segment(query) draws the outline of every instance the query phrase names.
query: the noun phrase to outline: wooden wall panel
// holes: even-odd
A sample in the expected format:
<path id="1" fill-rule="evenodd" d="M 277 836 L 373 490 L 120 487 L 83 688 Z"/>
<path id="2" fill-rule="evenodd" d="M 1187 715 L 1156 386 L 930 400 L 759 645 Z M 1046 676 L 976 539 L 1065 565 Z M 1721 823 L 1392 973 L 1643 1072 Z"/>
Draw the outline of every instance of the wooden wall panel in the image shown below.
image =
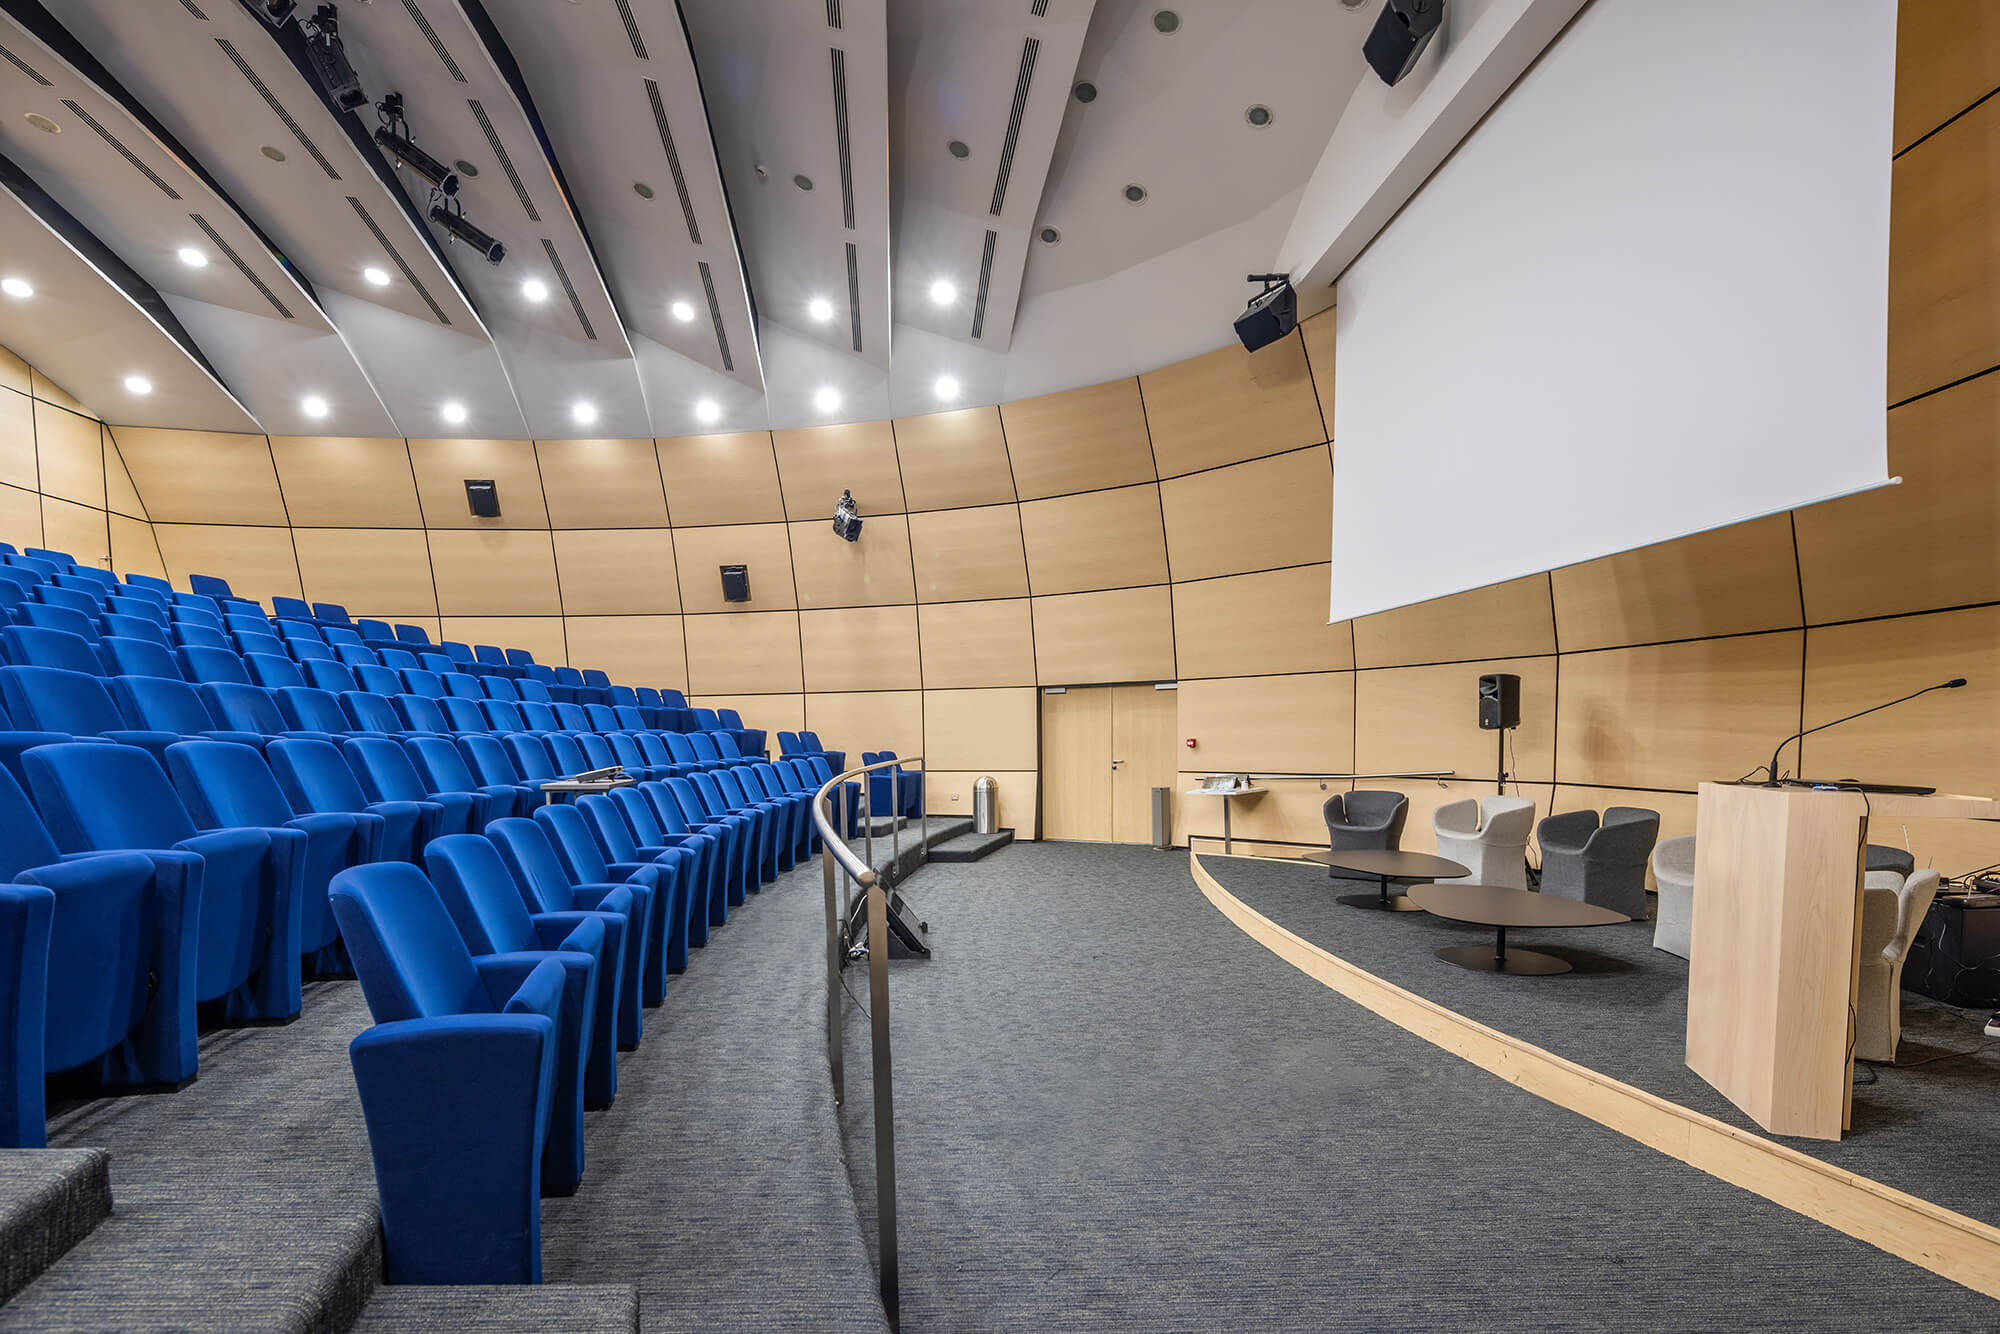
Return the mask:
<path id="1" fill-rule="evenodd" d="M 1034 598 L 1032 608 L 1038 682 L 1047 685 L 1158 681 L 1175 679 L 1171 597 L 1167 587 L 1154 587 Z"/>
<path id="2" fill-rule="evenodd" d="M 1338 672 L 1182 682 L 1179 692 L 1181 737 L 1196 739 L 1196 747 L 1182 750 L 1181 767 L 1205 773 L 1241 772 L 1305 773 L 1350 772 L 1354 753 L 1354 674 Z"/>
<path id="3" fill-rule="evenodd" d="M 753 693 L 802 692 L 803 686 L 798 615 L 795 611 L 685 616 L 683 627 L 687 645 L 689 692 L 707 694 L 726 692 Z"/>
<path id="4" fill-rule="evenodd" d="M 1337 309 L 1335 305 L 1300 323 L 1300 330 L 1322 418 L 1322 423 L 1328 439 L 1332 439 L 1334 424 Z"/>
<path id="5" fill-rule="evenodd" d="M 909 604 L 916 600 L 908 520 L 900 515 L 886 515 L 866 520 L 859 541 L 849 543 L 832 532 L 830 522 L 814 520 L 790 524 L 790 547 L 798 605 L 803 608 Z"/>
<path id="6" fill-rule="evenodd" d="M 269 440 L 289 519 L 294 526 L 362 528 L 416 528 L 424 526 L 407 446 L 402 438 L 280 437 Z"/>
<path id="7" fill-rule="evenodd" d="M 1144 374 L 1140 381 L 1156 464 L 1162 479 L 1327 441 L 1301 337 L 1295 333 L 1251 355 L 1236 344 Z"/>
<path id="8" fill-rule="evenodd" d="M 672 523 L 677 526 L 708 526 L 782 521 L 786 518 L 770 433 L 764 431 L 659 439 L 656 444 Z"/>
<path id="9" fill-rule="evenodd" d="M 1551 575 L 1558 640 L 1564 652 L 1786 628 L 1803 625 L 1790 514 L 1782 513 L 1555 570 Z"/>
<path id="10" fill-rule="evenodd" d="M 795 693 L 785 694 L 727 694 L 690 697 L 691 704 L 716 709 L 735 708 L 747 726 L 766 730 L 767 753 L 774 757 L 781 757 L 778 732 L 785 731 L 796 733 L 804 728 L 804 695 Z"/>
<path id="11" fill-rule="evenodd" d="M 2000 210 L 2000 99 L 1988 99 L 1897 159 L 1892 166 L 1888 402 L 1895 403 L 2000 364 L 2000 242 L 1992 222 Z"/>
<path id="12" fill-rule="evenodd" d="M 809 694 L 805 696 L 806 724 L 829 749 L 846 751 L 849 767 L 859 765 L 864 751 L 893 750 L 898 756 L 913 757 L 923 754 L 922 693 L 915 691 L 873 691 L 858 693 Z"/>
<path id="13" fill-rule="evenodd" d="M 1993 443 L 2000 435 L 2000 375 L 1988 375 L 1901 406 L 1888 413 L 1890 470 L 1903 484 L 1794 511 L 1808 618 L 1813 624 L 2000 600 L 2000 543 L 1991 540 L 1990 528 L 2000 509 L 2000 455 Z"/>
<path id="14" fill-rule="evenodd" d="M 43 545 L 49 549 L 68 553 L 79 563 L 101 569 L 109 567 L 110 539 L 106 511 L 78 504 L 50 495 L 42 497 Z"/>
<path id="15" fill-rule="evenodd" d="M 927 604 L 918 608 L 923 684 L 930 689 L 1034 684 L 1036 677 L 1031 607 L 1027 598 L 990 601 Z"/>
<path id="16" fill-rule="evenodd" d="M 1160 494 L 1166 520 L 1170 562 L 1177 581 L 1328 561 L 1331 548 L 1332 473 L 1330 453 L 1323 445 L 1160 483 Z"/>
<path id="17" fill-rule="evenodd" d="M 1012 503 L 1016 498 L 1010 462 L 998 407 L 987 406 L 898 419 L 893 423 L 898 462 L 906 504 L 913 511 Z"/>
<path id="18" fill-rule="evenodd" d="M 1988 5 L 1966 4 L 1961 0 L 1899 0 L 1893 145 L 1898 153 L 2000 86 L 2000 12 Z"/>
<path id="19" fill-rule="evenodd" d="M 796 608 L 792 554 L 785 524 L 758 524 L 710 528 L 674 529 L 673 537 L 682 609 L 689 613 L 782 610 Z M 750 599 L 742 604 L 724 600 L 719 567 L 729 564 L 747 565 Z"/>
<path id="20" fill-rule="evenodd" d="M 624 528 L 666 525 L 668 518 L 657 453 L 652 439 L 591 439 L 583 440 L 539 441 L 534 444 L 550 523 L 555 528 Z"/>
<path id="21" fill-rule="evenodd" d="M 1799 727 L 1803 632 L 1787 632 L 1563 655 L 1559 684 L 1558 774 L 1567 782 L 1596 786 L 1649 787 L 1691 790 L 1701 781 L 1732 780 L 1767 762 L 1773 745 Z"/>
<path id="22" fill-rule="evenodd" d="M 111 511 L 133 519 L 148 520 L 149 516 L 119 452 L 111 428 L 104 429 L 104 464 L 106 476 L 106 494 L 107 506 Z"/>
<path id="23" fill-rule="evenodd" d="M 549 525 L 534 442 L 526 440 L 451 439 L 412 439 L 407 442 L 425 524 L 432 528 L 483 529 L 546 529 Z M 501 515 L 497 519 L 472 516 L 463 486 L 467 479 L 491 479 L 495 484 Z"/>
<path id="24" fill-rule="evenodd" d="M 446 617 L 515 616 L 559 616 L 562 611 L 550 534 L 547 530 L 493 529 L 478 530 L 432 529 L 428 535 L 432 570 L 440 614 Z"/>
<path id="25" fill-rule="evenodd" d="M 1039 774 L 1035 770 L 1001 771 L 984 767 L 967 771 L 944 771 L 926 768 L 924 796 L 927 812 L 933 815 L 970 819 L 973 812 L 973 783 L 981 776 L 994 778 L 996 788 L 998 828 L 1015 830 L 1017 839 L 1026 840 L 1036 837 L 1036 819 Z"/>
<path id="26" fill-rule="evenodd" d="M 1326 624 L 1329 565 L 1320 565 L 1175 584 L 1172 591 L 1177 662 L 1181 679 L 1340 670 L 1354 666 L 1349 623 Z"/>
<path id="27" fill-rule="evenodd" d="M 1556 696 L 1556 659 L 1546 657 L 1459 664 L 1366 670 L 1356 676 L 1354 772 L 1453 770 L 1459 779 L 1477 779 L 1498 773 L 1497 734 L 1477 727 L 1477 678 L 1489 672 L 1511 672 L 1521 677 L 1521 727 L 1508 731 L 1509 773 L 1522 781 L 1551 782 L 1555 776 Z"/>
<path id="28" fill-rule="evenodd" d="M 104 510 L 105 504 L 102 433 L 98 422 L 39 402 L 34 407 L 35 433 L 39 466 L 39 486 L 44 495 Z"/>
<path id="29" fill-rule="evenodd" d="M 817 692 L 915 689 L 921 685 L 915 606 L 891 606 L 800 611 L 799 624 L 806 690 Z"/>
<path id="30" fill-rule="evenodd" d="M 0 392 L 0 483 L 32 491 L 38 488 L 38 464 L 36 454 L 34 420 L 35 402 L 24 393 Z"/>
<path id="31" fill-rule="evenodd" d="M 792 520 L 830 518 L 844 489 L 852 490 L 857 510 L 862 516 L 901 513 L 906 510 L 893 431 L 888 421 L 868 422 L 777 430 L 773 434 L 786 517 Z"/>
<path id="32" fill-rule="evenodd" d="M 523 649 L 532 654 L 536 662 L 552 666 L 571 664 L 566 652 L 563 621 L 560 616 L 444 616 L 438 624 L 435 637 L 445 640 Z"/>
<path id="33" fill-rule="evenodd" d="M 191 572 L 225 578 L 238 595 L 268 604 L 272 595 L 302 596 L 291 532 L 284 527 L 220 526 L 155 522 L 154 534 L 171 582 L 178 588 L 186 589 Z"/>
<path id="34" fill-rule="evenodd" d="M 0 388 L 12 390 L 25 397 L 31 395 L 32 373 L 27 363 L 7 348 L 0 346 Z"/>
<path id="35" fill-rule="evenodd" d="M 1356 666 L 1371 667 L 1525 656 L 1554 652 L 1557 647 L 1548 576 L 1538 574 L 1364 617 L 1354 621 Z"/>
<path id="36" fill-rule="evenodd" d="M 370 615 L 397 617 L 438 615 L 438 607 L 426 534 L 420 530 L 297 528 L 292 534 L 306 599 L 336 603 L 354 611 L 365 607 Z"/>
<path id="37" fill-rule="evenodd" d="M 8 541 L 18 548 L 43 545 L 42 520 L 39 494 L 33 490 L 4 485 L 0 485 L 0 540 Z"/>
<path id="38" fill-rule="evenodd" d="M 1154 460 L 1137 379 L 1130 378 L 1000 405 L 1015 484 L 1021 501 L 1155 480 Z"/>
<path id="39" fill-rule="evenodd" d="M 149 523 L 114 513 L 109 516 L 112 566 L 122 577 L 135 573 L 167 578 L 167 572 Z"/>
<path id="40" fill-rule="evenodd" d="M 117 434 L 121 455 L 153 522 L 284 526 L 288 520 L 266 437 L 258 435 L 120 427 Z"/>
<path id="41" fill-rule="evenodd" d="M 911 515 L 907 519 L 918 601 L 931 602 L 1021 597 L 1028 595 L 1029 587 L 1017 506 L 1000 506 Z"/>
<path id="42" fill-rule="evenodd" d="M 673 535 L 664 527 L 631 529 L 557 529 L 552 536 L 565 614 L 573 616 L 604 614 L 678 614 L 681 609 Z"/>
<path id="43" fill-rule="evenodd" d="M 925 762 L 947 770 L 1009 769 L 1018 771 L 1035 768 L 1038 762 L 1038 691 L 1032 687 L 1000 689 L 934 690 L 925 692 L 923 713 Z"/>
<path id="44" fill-rule="evenodd" d="M 52 404 L 93 420 L 100 420 L 100 415 L 39 372 L 30 367 L 30 386 L 33 396 L 42 401 Z"/>
<path id="45" fill-rule="evenodd" d="M 610 616 L 565 616 L 564 630 L 570 661 L 580 667 L 604 669 L 616 683 L 685 689 L 687 677 L 685 643 L 679 615 L 614 615 Z"/>
<path id="46" fill-rule="evenodd" d="M 1020 519 L 1031 587 L 1040 595 L 1162 584 L 1168 581 L 1167 555 L 1158 485 L 1146 484 L 1021 504 Z"/>

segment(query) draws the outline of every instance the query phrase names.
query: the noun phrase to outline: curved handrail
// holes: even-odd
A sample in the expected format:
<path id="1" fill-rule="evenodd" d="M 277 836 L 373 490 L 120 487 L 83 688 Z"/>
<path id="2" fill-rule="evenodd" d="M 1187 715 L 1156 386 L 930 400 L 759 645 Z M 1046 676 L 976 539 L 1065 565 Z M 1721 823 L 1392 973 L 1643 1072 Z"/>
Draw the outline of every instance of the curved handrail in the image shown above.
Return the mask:
<path id="1" fill-rule="evenodd" d="M 872 771 L 910 764 L 923 765 L 923 755 L 916 755 L 862 765 L 846 770 L 827 781 L 815 794 L 813 808 L 815 824 L 824 845 L 853 879 L 865 888 L 874 884 L 876 877 L 872 867 L 847 844 L 843 836 L 836 831 L 827 813 L 827 800 L 830 793 L 845 782 Z"/>

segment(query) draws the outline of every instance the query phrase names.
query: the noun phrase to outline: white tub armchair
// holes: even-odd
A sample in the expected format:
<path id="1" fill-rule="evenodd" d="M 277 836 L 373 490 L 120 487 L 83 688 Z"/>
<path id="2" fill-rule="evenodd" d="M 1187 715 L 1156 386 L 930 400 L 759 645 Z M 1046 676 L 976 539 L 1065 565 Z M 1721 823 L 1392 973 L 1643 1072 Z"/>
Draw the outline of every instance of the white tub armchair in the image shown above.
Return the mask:
<path id="1" fill-rule="evenodd" d="M 1909 947 L 1930 908 L 1940 882 L 1938 871 L 1926 868 L 1905 876 L 1895 871 L 1872 871 L 1865 874 L 1860 931 L 1861 957 L 1854 1054 L 1857 1059 L 1893 1064 L 1900 1037 L 1900 977 Z"/>
<path id="2" fill-rule="evenodd" d="M 1653 947 L 1685 959 L 1689 957 L 1691 946 L 1692 912 L 1696 858 L 1696 838 L 1692 834 L 1661 840 L 1654 848 L 1651 861 L 1658 897 Z"/>
<path id="3" fill-rule="evenodd" d="M 1495 795 L 1477 799 L 1469 798 L 1439 807 L 1433 817 L 1438 855 L 1466 866 L 1472 874 L 1464 883 L 1527 889 L 1525 847 L 1534 822 L 1535 802 L 1529 798 Z"/>

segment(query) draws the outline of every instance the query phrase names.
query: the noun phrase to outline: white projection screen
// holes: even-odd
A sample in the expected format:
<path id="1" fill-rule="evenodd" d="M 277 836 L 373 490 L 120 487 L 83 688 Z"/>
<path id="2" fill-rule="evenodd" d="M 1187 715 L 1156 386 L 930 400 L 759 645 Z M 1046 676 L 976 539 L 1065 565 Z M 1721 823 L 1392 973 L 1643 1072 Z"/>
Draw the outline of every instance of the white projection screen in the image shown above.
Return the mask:
<path id="1" fill-rule="evenodd" d="M 1886 317 L 1896 0 L 1595 0 L 1338 281 L 1331 620 L 1391 609 L 1868 488 L 1886 482 Z"/>

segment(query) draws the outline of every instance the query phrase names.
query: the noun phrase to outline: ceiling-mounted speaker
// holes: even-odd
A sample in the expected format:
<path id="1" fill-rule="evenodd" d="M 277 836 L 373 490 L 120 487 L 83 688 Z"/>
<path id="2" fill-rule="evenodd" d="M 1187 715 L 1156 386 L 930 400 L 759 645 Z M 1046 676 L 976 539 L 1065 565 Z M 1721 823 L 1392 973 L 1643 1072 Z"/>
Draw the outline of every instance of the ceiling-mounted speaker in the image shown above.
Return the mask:
<path id="1" fill-rule="evenodd" d="M 464 483 L 470 511 L 474 516 L 486 518 L 500 517 L 501 513 L 495 481 L 489 479 L 466 479 Z"/>
<path id="2" fill-rule="evenodd" d="M 1369 65 L 1388 84 L 1393 86 L 1409 74 L 1441 25 L 1446 0 L 1387 0 L 1364 44 L 1363 53 Z"/>
<path id="3" fill-rule="evenodd" d="M 721 565 L 720 572 L 724 601 L 734 603 L 750 602 L 751 597 L 746 565 Z"/>

